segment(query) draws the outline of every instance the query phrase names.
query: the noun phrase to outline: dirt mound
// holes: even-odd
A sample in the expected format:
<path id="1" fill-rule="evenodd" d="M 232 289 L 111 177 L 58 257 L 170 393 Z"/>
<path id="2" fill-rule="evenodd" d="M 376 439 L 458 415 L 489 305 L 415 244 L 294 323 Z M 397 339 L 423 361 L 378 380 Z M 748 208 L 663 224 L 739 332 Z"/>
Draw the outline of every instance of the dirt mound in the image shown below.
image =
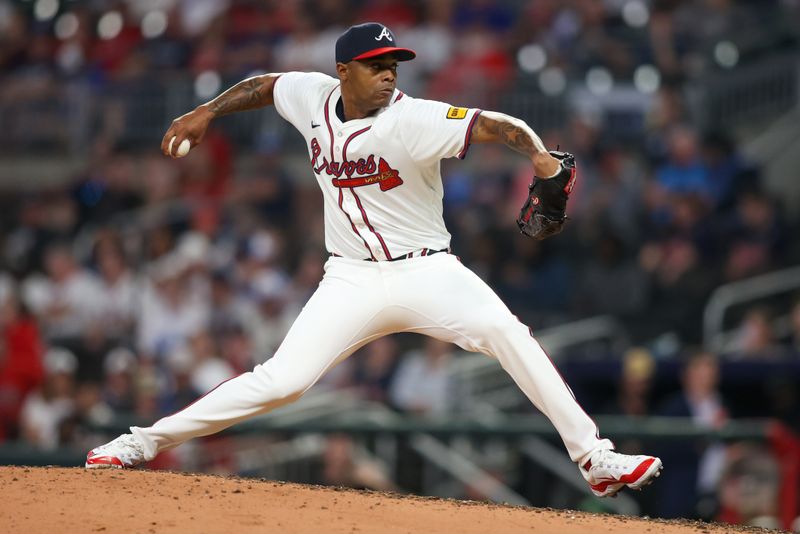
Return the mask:
<path id="1" fill-rule="evenodd" d="M 671 522 L 567 511 L 508 506 L 300 485 L 261 480 L 140 470 L 125 471 L 66 468 L 0 467 L 0 523 L 7 532 L 45 533 L 60 532 L 191 532 L 364 533 L 439 533 L 534 532 L 544 534 L 601 533 L 696 533 L 719 534 L 736 530 L 754 532 L 762 529 L 744 529 L 686 522 Z"/>

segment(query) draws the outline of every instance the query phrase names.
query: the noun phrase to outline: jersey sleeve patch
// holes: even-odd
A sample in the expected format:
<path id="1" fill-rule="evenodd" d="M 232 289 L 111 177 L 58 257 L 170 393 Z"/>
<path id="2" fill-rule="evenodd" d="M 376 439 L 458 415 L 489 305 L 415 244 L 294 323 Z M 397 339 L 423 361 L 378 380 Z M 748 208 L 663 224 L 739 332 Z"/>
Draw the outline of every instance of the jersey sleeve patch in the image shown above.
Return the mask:
<path id="1" fill-rule="evenodd" d="M 457 120 L 463 119 L 466 117 L 468 110 L 467 108 L 453 107 L 451 106 L 448 111 L 446 115 L 446 119 L 459 119 Z"/>

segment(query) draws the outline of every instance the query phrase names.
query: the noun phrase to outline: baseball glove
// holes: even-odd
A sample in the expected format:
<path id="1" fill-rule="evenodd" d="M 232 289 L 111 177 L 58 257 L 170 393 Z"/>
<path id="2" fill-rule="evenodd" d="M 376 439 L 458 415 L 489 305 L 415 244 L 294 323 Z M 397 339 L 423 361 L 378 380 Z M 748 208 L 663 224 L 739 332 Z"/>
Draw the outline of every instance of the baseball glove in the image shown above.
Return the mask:
<path id="1" fill-rule="evenodd" d="M 550 154 L 561 162 L 559 171 L 553 176 L 549 178 L 534 177 L 529 189 L 529 194 L 516 221 L 522 233 L 537 240 L 541 240 L 561 232 L 567 218 L 565 212 L 568 198 L 572 190 L 577 176 L 574 156 L 569 153 L 550 150 Z"/>

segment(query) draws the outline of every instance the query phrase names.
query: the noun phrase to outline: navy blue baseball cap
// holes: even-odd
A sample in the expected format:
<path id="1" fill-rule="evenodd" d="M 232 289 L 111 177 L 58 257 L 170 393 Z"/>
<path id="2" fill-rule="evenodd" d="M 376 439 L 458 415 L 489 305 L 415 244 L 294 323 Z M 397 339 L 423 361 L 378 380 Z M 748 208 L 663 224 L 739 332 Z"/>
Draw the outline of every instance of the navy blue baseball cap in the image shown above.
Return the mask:
<path id="1" fill-rule="evenodd" d="M 406 61 L 416 58 L 416 53 L 411 49 L 397 47 L 394 34 L 385 26 L 379 23 L 371 22 L 352 26 L 337 39 L 335 50 L 337 63 L 347 63 L 353 60 L 360 60 L 391 53 L 400 61 Z"/>

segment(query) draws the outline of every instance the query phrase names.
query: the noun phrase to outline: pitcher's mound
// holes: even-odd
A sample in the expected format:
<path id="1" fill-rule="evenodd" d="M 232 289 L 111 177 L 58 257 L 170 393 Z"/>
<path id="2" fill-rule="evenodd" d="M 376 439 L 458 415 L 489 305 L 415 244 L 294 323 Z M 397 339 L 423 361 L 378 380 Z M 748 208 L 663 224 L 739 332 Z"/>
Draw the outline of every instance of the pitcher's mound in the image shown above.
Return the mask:
<path id="1" fill-rule="evenodd" d="M 77 468 L 0 467 L 0 524 L 6 532 L 44 533 L 65 532 L 163 533 L 194 532 L 236 534 L 245 532 L 306 533 L 514 533 L 570 534 L 575 533 L 715 533 L 731 532 L 733 528 L 695 523 L 678 523 L 623 517 L 386 494 L 247 479 L 141 470 L 88 470 Z"/>

